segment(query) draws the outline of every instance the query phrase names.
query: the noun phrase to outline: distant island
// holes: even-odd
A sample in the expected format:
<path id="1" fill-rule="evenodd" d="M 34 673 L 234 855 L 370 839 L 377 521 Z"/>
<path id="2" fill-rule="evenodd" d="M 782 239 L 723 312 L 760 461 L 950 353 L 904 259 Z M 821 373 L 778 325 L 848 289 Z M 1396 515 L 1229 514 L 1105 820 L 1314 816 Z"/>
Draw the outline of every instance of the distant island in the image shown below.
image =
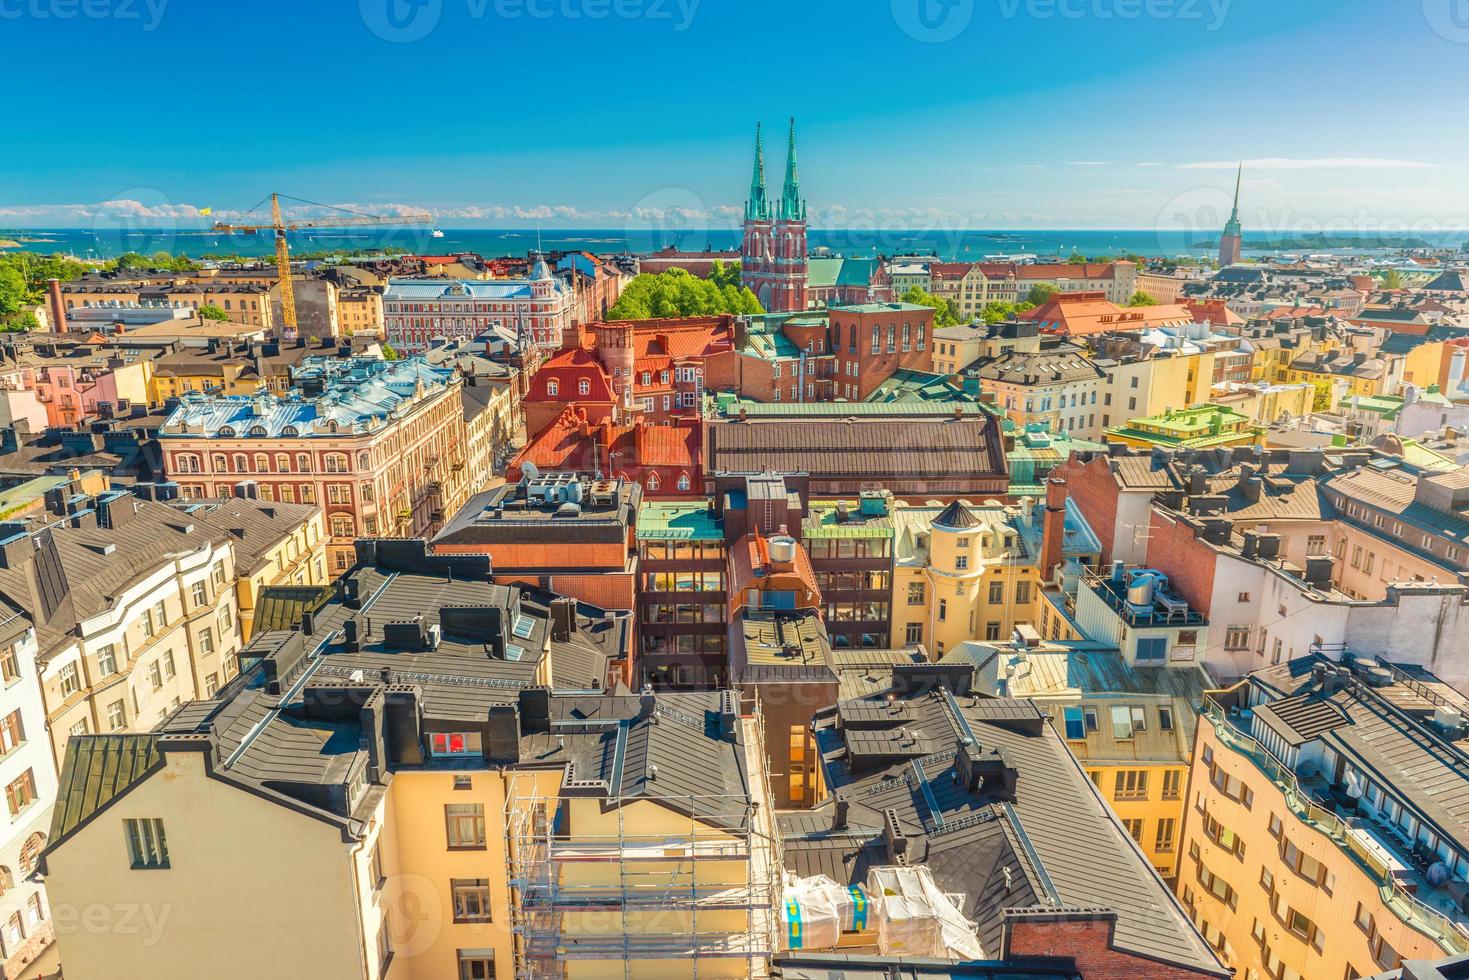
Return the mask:
<path id="1" fill-rule="evenodd" d="M 1261 241 L 1246 239 L 1243 246 L 1248 249 L 1301 250 L 1328 249 L 1399 249 L 1436 247 L 1431 243 L 1418 237 L 1399 236 L 1324 234 Z M 1196 248 L 1218 248 L 1218 239 L 1193 243 Z"/>

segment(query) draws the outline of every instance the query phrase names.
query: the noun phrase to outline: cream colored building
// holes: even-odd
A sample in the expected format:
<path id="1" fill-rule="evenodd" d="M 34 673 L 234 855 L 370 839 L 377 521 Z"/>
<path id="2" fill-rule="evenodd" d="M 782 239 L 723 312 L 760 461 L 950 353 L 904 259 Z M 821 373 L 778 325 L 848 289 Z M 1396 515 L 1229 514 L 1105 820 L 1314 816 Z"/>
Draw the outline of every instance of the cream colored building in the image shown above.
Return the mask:
<path id="1" fill-rule="evenodd" d="M 263 589 L 270 586 L 320 586 L 330 582 L 326 551 L 327 535 L 323 510 L 320 506 L 282 503 L 253 499 L 228 498 L 220 500 L 188 500 L 174 503 L 182 512 L 204 518 L 230 535 L 235 551 L 235 583 L 243 643 L 249 643 L 254 633 L 254 620 Z"/>
<path id="2" fill-rule="evenodd" d="M 734 696 L 717 692 L 620 696 L 586 693 L 590 679 L 626 646 L 627 632 L 588 608 L 489 585 L 487 563 L 429 557 L 420 546 L 416 559 L 398 548 L 389 567 L 365 563 L 344 580 L 340 596 L 311 609 L 312 629 L 257 639 L 249 675 L 215 700 L 189 706 L 149 735 L 95 736 L 73 742 L 61 777 L 68 806 L 57 810 L 44 866 L 54 906 L 168 909 L 167 922 L 141 922 L 138 929 L 57 929 L 68 980 L 129 976 L 194 980 L 205 961 L 213 978 L 442 980 L 535 977 L 748 977 L 769 970 L 780 870 L 757 723 L 740 717 Z"/>

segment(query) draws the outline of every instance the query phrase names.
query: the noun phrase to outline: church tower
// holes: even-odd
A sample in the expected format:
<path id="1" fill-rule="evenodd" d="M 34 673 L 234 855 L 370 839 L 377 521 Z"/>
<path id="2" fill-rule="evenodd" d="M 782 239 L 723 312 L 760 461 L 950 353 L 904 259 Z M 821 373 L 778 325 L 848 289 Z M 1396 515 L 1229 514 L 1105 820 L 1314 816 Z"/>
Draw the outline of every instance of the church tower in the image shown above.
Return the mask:
<path id="1" fill-rule="evenodd" d="M 774 251 L 772 211 L 767 195 L 765 178 L 761 127 L 757 123 L 754 164 L 749 195 L 745 203 L 741 261 L 741 276 L 743 284 L 754 292 L 764 309 L 769 310 L 774 288 Z"/>
<path id="2" fill-rule="evenodd" d="M 1242 163 L 1238 169 L 1232 212 L 1224 228 L 1219 243 L 1218 262 L 1221 269 L 1240 262 L 1242 249 L 1242 236 L 1239 215 L 1239 200 L 1240 182 L 1242 175 Z"/>
<path id="3" fill-rule="evenodd" d="M 773 208 L 766 191 L 761 130 L 757 125 L 756 153 L 750 193 L 745 205 L 744 230 L 741 252 L 742 282 L 755 293 L 762 307 L 769 312 L 803 311 L 807 305 L 807 276 L 806 204 L 800 193 L 797 165 L 794 123 L 790 124 L 787 164 L 780 202 Z"/>
<path id="4" fill-rule="evenodd" d="M 801 197 L 797 167 L 797 155 L 794 119 L 789 120 L 788 155 L 781 199 L 774 228 L 776 248 L 777 309 L 784 311 L 798 311 L 806 309 L 808 277 L 806 201 Z"/>

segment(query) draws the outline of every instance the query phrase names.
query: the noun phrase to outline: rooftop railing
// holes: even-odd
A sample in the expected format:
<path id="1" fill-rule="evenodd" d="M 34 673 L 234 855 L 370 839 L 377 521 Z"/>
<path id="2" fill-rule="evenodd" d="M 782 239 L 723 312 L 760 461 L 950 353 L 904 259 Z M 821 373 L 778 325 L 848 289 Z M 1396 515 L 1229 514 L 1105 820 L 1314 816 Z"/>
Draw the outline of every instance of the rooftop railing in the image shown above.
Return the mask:
<path id="1" fill-rule="evenodd" d="M 1383 904 L 1408 925 L 1433 938 L 1447 952 L 1453 954 L 1469 953 L 1469 926 L 1433 908 L 1403 888 L 1377 856 L 1371 853 L 1357 836 L 1349 832 L 1349 823 L 1332 810 L 1318 803 L 1311 792 L 1303 786 L 1294 772 L 1284 766 L 1257 741 L 1243 730 L 1211 696 L 1205 700 L 1205 716 L 1211 722 L 1219 740 L 1238 754 L 1247 758 L 1281 790 L 1288 809 L 1303 823 L 1330 839 L 1351 858 L 1365 876 L 1376 885 Z"/>

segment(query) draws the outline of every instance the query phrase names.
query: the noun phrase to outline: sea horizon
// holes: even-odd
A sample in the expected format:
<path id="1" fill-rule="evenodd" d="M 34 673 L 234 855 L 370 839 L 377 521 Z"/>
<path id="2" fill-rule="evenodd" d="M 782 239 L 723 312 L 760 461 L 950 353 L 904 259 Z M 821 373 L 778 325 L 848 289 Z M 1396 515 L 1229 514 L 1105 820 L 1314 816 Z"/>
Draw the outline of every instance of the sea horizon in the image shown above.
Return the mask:
<path id="1" fill-rule="evenodd" d="M 992 256 L 1138 255 L 1163 258 L 1212 256 L 1219 233 L 1188 230 L 1130 229 L 921 229 L 809 228 L 810 253 L 862 257 L 928 254 L 941 260 L 974 260 Z M 532 250 L 648 254 L 670 247 L 685 251 L 735 251 L 742 236 L 737 228 L 468 228 L 386 227 L 361 231 L 305 230 L 290 235 L 292 249 L 299 253 L 349 255 L 386 249 L 406 250 L 414 254 L 476 253 L 486 257 L 521 256 Z M 0 228 L 0 241 L 9 242 L 0 253 L 19 251 L 71 255 L 80 259 L 105 261 L 130 250 L 147 254 L 164 251 L 196 257 L 219 254 L 261 259 L 274 254 L 271 235 L 219 234 L 195 228 L 99 227 L 85 228 Z M 1352 237 L 1384 243 L 1378 248 L 1313 248 L 1293 242 L 1281 247 L 1279 235 L 1245 232 L 1244 250 L 1262 255 L 1281 252 L 1384 252 L 1415 245 L 1442 248 L 1465 248 L 1469 233 L 1432 233 L 1334 229 L 1329 232 L 1302 232 L 1294 238 L 1306 242 L 1326 234 L 1332 240 Z"/>

